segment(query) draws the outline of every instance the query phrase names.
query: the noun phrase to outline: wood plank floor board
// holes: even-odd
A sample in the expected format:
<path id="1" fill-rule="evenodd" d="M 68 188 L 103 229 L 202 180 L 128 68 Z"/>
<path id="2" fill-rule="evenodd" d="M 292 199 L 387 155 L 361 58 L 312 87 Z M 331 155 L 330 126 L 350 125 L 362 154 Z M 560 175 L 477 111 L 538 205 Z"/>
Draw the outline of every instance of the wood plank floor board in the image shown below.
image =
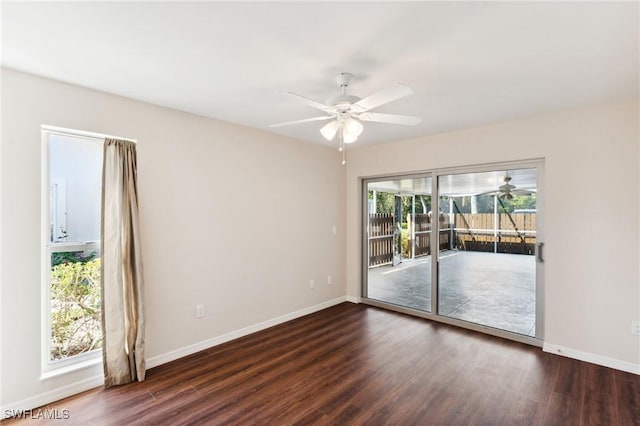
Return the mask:
<path id="1" fill-rule="evenodd" d="M 609 396 L 608 401 L 611 402 L 612 398 L 616 407 L 613 407 L 618 418 L 619 424 L 630 425 L 640 425 L 640 381 L 637 376 L 618 371 L 614 371 L 615 390 L 614 394 Z"/>
<path id="2" fill-rule="evenodd" d="M 149 370 L 146 381 L 107 389 L 95 389 L 43 407 L 52 410 L 69 410 L 69 420 L 13 419 L 3 421 L 2 425 L 196 425 L 560 425 L 640 425 L 640 376 L 545 353 L 537 348 L 369 306 L 344 303 L 191 355 Z"/>
<path id="3" fill-rule="evenodd" d="M 582 400 L 574 395 L 553 391 L 546 412 L 544 420 L 544 425 L 556 426 L 582 425 Z"/>
<path id="4" fill-rule="evenodd" d="M 538 403 L 524 396 L 520 396 L 505 410 L 504 419 L 505 419 L 504 424 L 510 423 L 513 425 L 544 425 L 544 408 Z M 493 407 L 493 411 L 498 411 L 498 407 Z"/>

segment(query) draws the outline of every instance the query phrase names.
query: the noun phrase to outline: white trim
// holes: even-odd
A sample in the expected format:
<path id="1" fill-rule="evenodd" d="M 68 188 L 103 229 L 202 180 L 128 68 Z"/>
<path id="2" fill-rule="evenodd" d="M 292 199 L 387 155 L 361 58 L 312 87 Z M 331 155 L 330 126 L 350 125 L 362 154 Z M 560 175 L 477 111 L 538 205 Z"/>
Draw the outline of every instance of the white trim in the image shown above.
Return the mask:
<path id="1" fill-rule="evenodd" d="M 8 418 L 7 414 L 21 410 L 27 410 L 43 406 L 52 402 L 57 401 L 100 386 L 104 384 L 104 376 L 98 375 L 49 391 L 41 393 L 19 401 L 7 405 L 0 408 L 0 418 Z"/>
<path id="2" fill-rule="evenodd" d="M 347 295 L 346 297 L 346 301 L 357 304 L 361 303 L 361 299 L 360 297 Z"/>
<path id="3" fill-rule="evenodd" d="M 274 326 L 327 308 L 348 301 L 348 296 L 343 296 L 312 306 L 252 325 L 209 339 L 147 359 L 146 362 L 147 368 L 152 368 L 198 352 L 233 340 Z"/>
<path id="4" fill-rule="evenodd" d="M 102 347 L 85 353 L 79 354 L 59 361 L 57 366 L 55 362 L 51 363 L 53 367 L 41 373 L 40 380 L 46 380 L 73 372 L 82 369 L 102 364 Z"/>
<path id="5" fill-rule="evenodd" d="M 106 138 L 115 139 L 125 140 L 130 142 L 137 143 L 136 139 L 120 137 L 121 136 L 116 136 L 93 132 L 79 130 L 59 127 L 55 126 L 47 125 L 42 125 L 42 130 L 46 132 L 63 136 L 69 136 L 82 137 L 90 139 L 96 139 L 102 143 Z"/>
<path id="6" fill-rule="evenodd" d="M 66 242 L 50 243 L 49 248 L 49 253 L 63 252 L 86 251 L 96 251 L 100 249 L 100 241 L 89 241 L 85 242 Z"/>
<path id="7" fill-rule="evenodd" d="M 40 328 L 40 373 L 45 372 L 49 362 L 50 356 L 50 342 L 49 338 L 50 322 L 50 277 L 51 261 L 48 249 L 51 240 L 50 235 L 50 216 L 49 193 L 50 189 L 49 168 L 49 160 L 50 156 L 49 147 L 49 136 L 44 127 L 41 130 L 41 213 L 41 251 L 40 266 L 41 264 L 40 303 L 40 311 L 41 315 Z"/>
<path id="8" fill-rule="evenodd" d="M 581 351 L 574 349 L 552 344 L 546 343 L 543 346 L 543 351 L 546 352 L 595 364 L 623 371 L 635 374 L 640 376 L 640 363 L 633 363 L 612 358 L 596 354 Z"/>
<path id="9" fill-rule="evenodd" d="M 545 196 L 546 192 L 545 183 L 545 159 L 540 159 L 537 164 L 536 181 L 537 194 L 541 194 L 542 196 L 536 195 L 536 244 L 534 254 L 536 258 L 535 265 L 536 270 L 535 309 L 536 320 L 535 321 L 535 334 L 540 340 L 544 341 L 545 337 L 546 321 L 545 311 L 546 301 L 546 283 L 545 279 L 546 275 L 546 264 L 540 251 L 545 242 Z"/>

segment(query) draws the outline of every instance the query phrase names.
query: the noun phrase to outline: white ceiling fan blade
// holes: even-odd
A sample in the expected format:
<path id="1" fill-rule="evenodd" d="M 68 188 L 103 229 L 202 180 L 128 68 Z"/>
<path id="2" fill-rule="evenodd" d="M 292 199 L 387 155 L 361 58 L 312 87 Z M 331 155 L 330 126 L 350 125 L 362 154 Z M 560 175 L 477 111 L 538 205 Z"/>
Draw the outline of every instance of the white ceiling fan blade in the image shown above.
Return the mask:
<path id="1" fill-rule="evenodd" d="M 316 117 L 304 119 L 285 122 L 273 124 L 269 125 L 271 128 L 278 127 L 308 122 L 328 120 L 334 118 L 331 116 L 322 116 L 320 117 Z"/>
<path id="2" fill-rule="evenodd" d="M 412 94 L 414 93 L 413 89 L 406 85 L 398 83 L 387 87 L 353 104 L 351 108 L 355 112 L 364 112 L 390 102 Z"/>
<path id="3" fill-rule="evenodd" d="M 313 100 L 300 95 L 296 94 L 292 92 L 288 92 L 286 93 L 296 98 L 305 104 L 320 110 L 328 113 L 333 114 L 337 113 L 336 108 L 331 106 L 320 103 Z"/>
<path id="4" fill-rule="evenodd" d="M 422 121 L 422 117 L 413 116 L 390 114 L 367 112 L 359 114 L 358 118 L 363 121 L 378 122 L 394 124 L 409 125 L 416 125 Z"/>

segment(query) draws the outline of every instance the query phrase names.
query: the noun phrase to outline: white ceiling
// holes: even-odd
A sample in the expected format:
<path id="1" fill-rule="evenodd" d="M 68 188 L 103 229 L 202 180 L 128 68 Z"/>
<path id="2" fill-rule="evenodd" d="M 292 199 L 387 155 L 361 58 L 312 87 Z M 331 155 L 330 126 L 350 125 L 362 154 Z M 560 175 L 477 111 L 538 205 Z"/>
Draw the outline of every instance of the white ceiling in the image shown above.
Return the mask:
<path id="1" fill-rule="evenodd" d="M 422 116 L 422 124 L 412 127 L 367 122 L 358 144 L 380 143 L 488 124 L 573 106 L 638 96 L 640 51 L 638 2 L 436 2 L 274 3 L 164 2 L 110 3 L 80 2 L 22 3 L 2 2 L 2 66 L 317 143 L 326 143 L 319 133 L 321 121 L 270 130 L 268 124 L 317 116 L 319 112 L 282 93 L 289 90 L 321 102 L 338 92 L 333 78 L 339 71 L 355 74 L 350 93 L 363 97 L 395 82 L 409 84 L 417 94 L 383 106 L 375 111 Z"/>

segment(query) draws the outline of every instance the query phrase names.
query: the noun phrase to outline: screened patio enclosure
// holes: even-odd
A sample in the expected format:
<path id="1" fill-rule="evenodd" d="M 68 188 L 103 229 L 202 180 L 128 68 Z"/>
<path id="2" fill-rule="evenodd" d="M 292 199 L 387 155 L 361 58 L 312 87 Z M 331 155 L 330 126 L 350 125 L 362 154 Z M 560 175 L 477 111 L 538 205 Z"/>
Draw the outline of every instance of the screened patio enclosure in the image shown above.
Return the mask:
<path id="1" fill-rule="evenodd" d="M 537 167 L 532 167 L 458 173 L 427 173 L 423 175 L 365 180 L 366 208 L 363 246 L 364 262 L 363 295 L 365 299 L 441 317 L 524 336 L 536 338 L 536 306 L 537 178 Z"/>

